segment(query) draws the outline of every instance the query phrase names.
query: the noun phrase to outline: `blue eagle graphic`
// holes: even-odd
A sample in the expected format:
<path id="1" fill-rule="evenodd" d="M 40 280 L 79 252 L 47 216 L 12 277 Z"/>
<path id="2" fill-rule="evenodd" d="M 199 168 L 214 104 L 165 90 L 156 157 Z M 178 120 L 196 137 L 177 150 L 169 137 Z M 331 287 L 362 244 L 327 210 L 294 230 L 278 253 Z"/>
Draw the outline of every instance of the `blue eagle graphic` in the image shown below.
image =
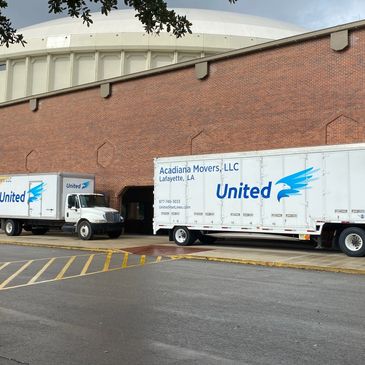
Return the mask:
<path id="1" fill-rule="evenodd" d="M 28 191 L 29 196 L 28 203 L 31 203 L 37 201 L 41 196 L 44 191 L 45 182 L 40 184 L 35 186 Z"/>
<path id="2" fill-rule="evenodd" d="M 88 181 L 86 181 L 82 183 L 82 189 L 83 189 L 87 188 L 90 184 L 90 182 Z"/>
<path id="3" fill-rule="evenodd" d="M 280 202 L 281 199 L 284 198 L 297 195 L 300 195 L 301 191 L 310 188 L 309 183 L 318 179 L 313 177 L 315 173 L 319 171 L 319 169 L 315 169 L 312 167 L 306 169 L 285 177 L 276 182 L 276 184 L 284 184 L 288 186 L 288 188 L 286 187 L 280 191 L 277 196 L 277 200 Z"/>

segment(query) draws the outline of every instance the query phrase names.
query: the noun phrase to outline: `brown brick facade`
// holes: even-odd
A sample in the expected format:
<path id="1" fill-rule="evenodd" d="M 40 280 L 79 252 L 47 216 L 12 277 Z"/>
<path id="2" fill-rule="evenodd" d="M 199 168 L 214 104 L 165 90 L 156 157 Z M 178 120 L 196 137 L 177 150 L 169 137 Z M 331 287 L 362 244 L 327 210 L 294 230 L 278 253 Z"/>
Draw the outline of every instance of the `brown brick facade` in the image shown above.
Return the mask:
<path id="1" fill-rule="evenodd" d="M 118 206 L 118 197 L 125 186 L 144 186 L 153 184 L 153 158 L 160 156 L 241 151 L 355 142 L 365 141 L 365 30 L 358 29 L 351 32 L 350 47 L 341 53 L 331 50 L 329 36 L 254 53 L 211 62 L 208 78 L 197 81 L 193 67 L 186 68 L 113 84 L 111 98 L 101 99 L 98 87 L 40 99 L 38 111 L 32 113 L 27 102 L 0 108 L 1 146 L 0 172 L 4 173 L 60 171 L 96 173 L 98 190 L 109 193 L 114 206 Z"/>

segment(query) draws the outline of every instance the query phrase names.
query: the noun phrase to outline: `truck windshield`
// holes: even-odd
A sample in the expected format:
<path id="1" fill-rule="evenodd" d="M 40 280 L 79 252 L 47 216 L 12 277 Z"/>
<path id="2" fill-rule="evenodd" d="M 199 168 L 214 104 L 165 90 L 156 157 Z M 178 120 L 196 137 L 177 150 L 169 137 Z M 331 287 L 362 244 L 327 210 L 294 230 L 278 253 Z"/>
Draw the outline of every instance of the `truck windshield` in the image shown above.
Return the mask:
<path id="1" fill-rule="evenodd" d="M 80 203 L 82 208 L 102 207 L 107 207 L 104 196 L 100 195 L 80 195 Z"/>

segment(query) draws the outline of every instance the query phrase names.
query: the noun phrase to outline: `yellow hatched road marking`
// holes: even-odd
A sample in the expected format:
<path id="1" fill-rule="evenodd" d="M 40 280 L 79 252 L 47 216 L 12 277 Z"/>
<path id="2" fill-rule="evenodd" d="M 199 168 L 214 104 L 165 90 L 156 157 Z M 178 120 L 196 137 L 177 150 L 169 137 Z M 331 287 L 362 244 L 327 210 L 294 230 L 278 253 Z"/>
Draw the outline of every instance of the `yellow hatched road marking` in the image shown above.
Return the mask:
<path id="1" fill-rule="evenodd" d="M 157 264 L 159 262 L 161 262 L 162 258 L 162 256 L 158 256 L 156 260 Z"/>
<path id="2" fill-rule="evenodd" d="M 108 253 L 105 260 L 104 266 L 102 271 L 108 271 L 111 259 L 113 252 L 108 252 Z"/>
<path id="3" fill-rule="evenodd" d="M 1 283 L 0 288 L 1 289 L 3 288 L 10 282 L 18 275 L 28 267 L 33 261 L 34 260 L 30 260 L 19 269 L 12 275 L 3 282 Z"/>
<path id="4" fill-rule="evenodd" d="M 22 287 L 29 286 L 28 282 L 27 284 L 22 284 L 9 287 L 2 288 L 1 290 L 9 290 Z M 57 279 L 46 279 L 48 280 L 38 281 L 32 284 L 32 285 L 36 285 L 41 284 L 57 281 Z M 63 277 L 58 280 L 65 280 L 77 278 L 82 276 L 79 274 L 75 275 L 72 275 L 67 277 Z M 92 275 L 99 274 L 103 273 L 105 271 L 94 271 L 96 272 L 91 272 L 87 273 L 82 277 L 84 277 Z M 162 261 L 164 262 L 175 261 L 180 259 L 176 257 L 170 257 L 169 259 Z M 122 267 L 116 267 L 118 268 L 113 268 L 108 271 L 109 272 L 113 271 L 122 270 Z M 139 264 L 134 264 L 127 267 L 130 268 L 134 268 L 142 266 Z M 151 263 L 147 263 L 147 265 L 156 264 L 156 262 L 149 262 Z"/>
<path id="5" fill-rule="evenodd" d="M 122 266 L 122 268 L 126 268 L 127 266 L 129 254 L 127 253 L 125 253 L 124 256 Z"/>
<path id="6" fill-rule="evenodd" d="M 146 255 L 141 255 L 140 260 L 140 264 L 143 265 L 145 264 L 146 259 Z"/>
<path id="7" fill-rule="evenodd" d="M 7 263 L 3 263 L 0 267 L 0 271 L 4 268 L 10 264 L 10 262 L 5 262 Z"/>
<path id="8" fill-rule="evenodd" d="M 27 283 L 30 284 L 31 284 L 35 282 L 46 270 L 55 260 L 57 258 L 54 258 L 50 259 L 36 275 Z"/>
<path id="9" fill-rule="evenodd" d="M 91 254 L 84 266 L 80 274 L 81 275 L 85 275 L 95 255 L 96 254 L 92 254 L 92 256 Z"/>
<path id="10" fill-rule="evenodd" d="M 59 273 L 56 278 L 56 280 L 63 278 L 64 275 L 67 270 L 71 265 L 76 258 L 76 256 L 72 256 L 68 261 L 63 268 Z"/>

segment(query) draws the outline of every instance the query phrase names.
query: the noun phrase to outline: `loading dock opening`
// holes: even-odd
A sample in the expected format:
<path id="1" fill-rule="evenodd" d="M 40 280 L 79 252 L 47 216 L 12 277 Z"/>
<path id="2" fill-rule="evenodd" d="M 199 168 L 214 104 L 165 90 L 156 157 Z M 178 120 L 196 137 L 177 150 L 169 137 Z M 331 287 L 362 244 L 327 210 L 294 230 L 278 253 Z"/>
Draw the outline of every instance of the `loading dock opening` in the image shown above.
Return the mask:
<path id="1" fill-rule="evenodd" d="M 121 211 L 125 221 L 125 232 L 128 233 L 149 234 L 153 233 L 152 225 L 153 219 L 153 186 L 147 186 L 143 187 L 126 187 L 121 194 Z"/>

